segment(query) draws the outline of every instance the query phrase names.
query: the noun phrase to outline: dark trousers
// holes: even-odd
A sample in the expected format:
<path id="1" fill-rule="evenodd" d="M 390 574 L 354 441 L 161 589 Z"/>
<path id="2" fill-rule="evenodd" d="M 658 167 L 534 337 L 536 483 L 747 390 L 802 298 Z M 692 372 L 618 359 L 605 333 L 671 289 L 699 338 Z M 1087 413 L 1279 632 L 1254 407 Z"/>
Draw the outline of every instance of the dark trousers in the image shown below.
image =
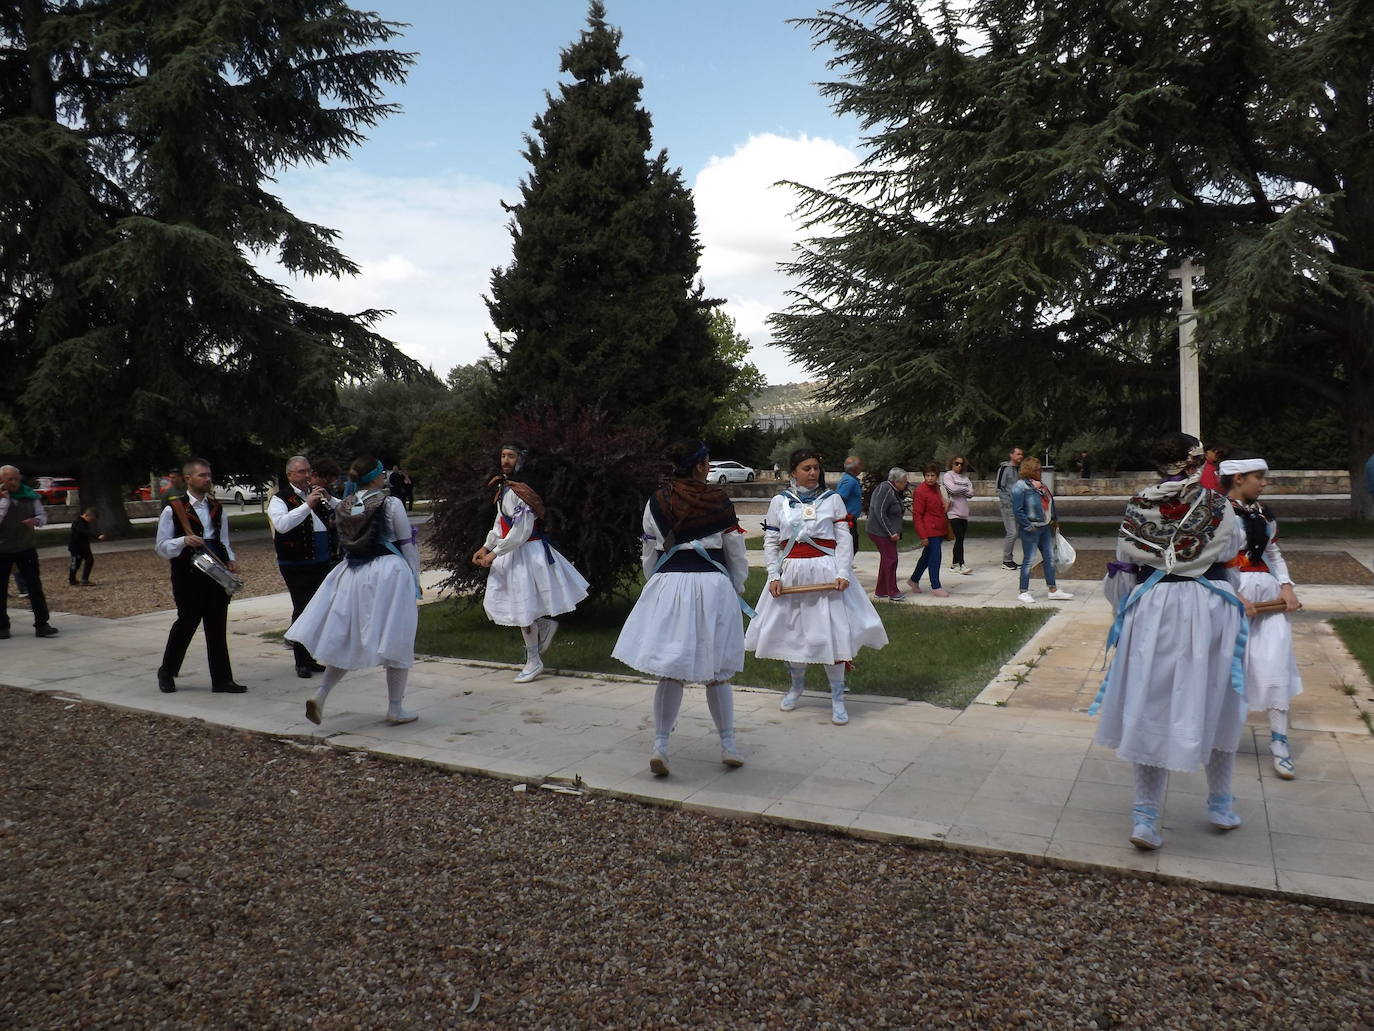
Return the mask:
<path id="1" fill-rule="evenodd" d="M 22 577 L 27 589 L 36 627 L 45 626 L 49 620 L 49 611 L 42 587 L 36 549 L 31 548 L 24 551 L 9 553 L 0 553 L 0 628 L 9 629 L 10 621 L 7 609 L 7 597 L 11 570 Z"/>
<path id="2" fill-rule="evenodd" d="M 312 563 L 296 566 L 278 565 L 292 602 L 292 623 L 296 621 L 320 587 L 332 567 L 327 563 Z M 296 665 L 301 666 L 308 665 L 314 661 L 306 647 L 298 642 L 292 642 Z"/>
<path id="3" fill-rule="evenodd" d="M 952 564 L 962 566 L 965 560 L 964 545 L 968 522 L 967 518 L 950 517 L 949 521 L 955 532 Z"/>
<path id="4" fill-rule="evenodd" d="M 897 582 L 898 557 L 897 542 L 888 537 L 869 534 L 880 556 L 875 595 L 880 598 L 892 598 L 900 595 Z"/>
<path id="5" fill-rule="evenodd" d="M 911 583 L 918 586 L 922 576 L 928 572 L 931 589 L 937 590 L 941 589 L 940 572 L 942 548 L 944 541 L 944 536 L 927 538 L 916 567 L 910 578 Z"/>
<path id="6" fill-rule="evenodd" d="M 160 671 L 174 677 L 178 675 L 188 647 L 198 627 L 203 626 L 212 686 L 231 683 L 233 679 L 227 643 L 227 613 L 229 598 L 221 588 L 208 577 L 186 562 L 175 560 L 170 563 L 172 591 L 177 611 L 177 617 L 169 633 Z"/>
<path id="7" fill-rule="evenodd" d="M 69 550 L 69 583 L 73 584 L 77 583 L 77 574 L 78 568 L 83 568 L 81 580 L 88 583 L 94 564 L 94 555 L 88 543 L 82 550 Z"/>

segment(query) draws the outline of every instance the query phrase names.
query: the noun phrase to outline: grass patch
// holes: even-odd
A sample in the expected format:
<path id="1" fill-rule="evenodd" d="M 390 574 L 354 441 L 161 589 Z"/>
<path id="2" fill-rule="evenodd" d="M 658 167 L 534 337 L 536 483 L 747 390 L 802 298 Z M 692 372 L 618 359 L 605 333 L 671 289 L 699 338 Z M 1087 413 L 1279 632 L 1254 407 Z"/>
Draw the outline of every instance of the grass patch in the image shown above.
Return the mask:
<path id="1" fill-rule="evenodd" d="M 1288 539 L 1340 539 L 1344 538 L 1367 539 L 1374 538 L 1374 522 L 1347 518 L 1329 519 L 1283 519 L 1281 514 L 1282 506 L 1282 496 L 1277 496 L 1270 500 L 1279 515 L 1281 536 Z"/>
<path id="2" fill-rule="evenodd" d="M 908 607 L 883 603 L 877 606 L 891 641 L 882 651 L 862 650 L 849 677 L 851 691 L 919 700 L 950 707 L 964 707 L 1050 615 L 1047 610 Z M 519 632 L 491 624 L 482 609 L 453 598 L 421 607 L 416 647 L 420 653 L 520 664 L 525 660 Z M 602 605 L 588 606 L 560 618 L 561 628 L 544 660 L 551 668 L 638 675 L 610 655 L 634 601 L 624 597 Z M 746 654 L 744 671 L 735 678 L 739 684 L 785 689 L 790 681 L 783 663 Z M 745 596 L 754 601 L 764 587 L 765 570 L 752 569 Z M 815 667 L 808 672 L 808 687 L 825 690 L 824 672 Z"/>
<path id="3" fill-rule="evenodd" d="M 1369 678 L 1374 679 L 1374 617 L 1364 616 L 1342 616 L 1331 619 L 1330 623 L 1347 648 L 1361 665 Z"/>

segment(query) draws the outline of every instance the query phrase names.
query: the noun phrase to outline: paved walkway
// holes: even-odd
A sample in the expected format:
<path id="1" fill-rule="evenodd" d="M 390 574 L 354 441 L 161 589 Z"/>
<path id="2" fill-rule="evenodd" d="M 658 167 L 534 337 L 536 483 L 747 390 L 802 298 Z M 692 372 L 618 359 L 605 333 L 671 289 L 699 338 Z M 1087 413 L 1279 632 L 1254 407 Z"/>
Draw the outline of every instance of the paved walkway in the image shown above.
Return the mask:
<path id="1" fill-rule="evenodd" d="M 1374 611 L 1370 588 L 1309 588 L 1300 592 L 1309 609 L 1296 623 L 1306 691 L 1295 703 L 1293 742 L 1299 780 L 1277 781 L 1267 757 L 1267 728 L 1254 720 L 1243 739 L 1234 782 L 1244 826 L 1226 835 L 1206 823 L 1202 774 L 1173 775 L 1167 797 L 1163 851 L 1143 854 L 1127 844 L 1130 766 L 1090 743 L 1095 722 L 1082 712 L 1096 689 L 1107 615 L 1094 583 L 1063 579 L 1077 598 L 1055 608 L 1056 614 L 964 712 L 887 698 L 851 695 L 849 727 L 831 726 L 827 696 L 816 693 L 792 714 L 778 711 L 776 691 L 741 688 L 736 693 L 738 739 L 748 765 L 734 771 L 723 768 L 702 690 L 689 688 L 671 750 L 672 777 L 656 780 L 646 768 L 652 733 L 647 684 L 611 677 L 546 675 L 530 685 L 515 685 L 510 668 L 458 660 L 423 660 L 414 670 L 407 702 L 422 718 L 401 728 L 384 725 L 385 689 L 380 670 L 349 675 L 331 696 L 322 728 L 304 721 L 303 703 L 312 688 L 296 678 L 283 643 L 262 636 L 285 625 L 290 606 L 285 594 L 238 601 L 231 607 L 235 672 L 250 694 L 215 697 L 205 686 L 203 650 L 197 637 L 175 695 L 159 694 L 153 676 L 171 615 L 156 613 L 114 621 L 63 614 L 60 639 L 40 642 L 21 631 L 1 645 L 0 683 L 345 748 L 357 748 L 535 784 L 554 783 L 734 818 L 759 819 L 927 846 L 1018 854 L 1058 865 L 1118 869 L 1149 877 L 1185 879 L 1231 890 L 1281 893 L 1374 905 L 1374 739 L 1357 718 L 1361 708 L 1374 711 L 1374 688 L 1320 618 L 1337 612 Z M 1015 575 L 996 568 L 998 541 L 970 541 L 971 577 L 949 577 L 952 599 L 916 597 L 911 604 L 1015 605 Z M 1368 541 L 1349 547 L 1364 562 Z"/>

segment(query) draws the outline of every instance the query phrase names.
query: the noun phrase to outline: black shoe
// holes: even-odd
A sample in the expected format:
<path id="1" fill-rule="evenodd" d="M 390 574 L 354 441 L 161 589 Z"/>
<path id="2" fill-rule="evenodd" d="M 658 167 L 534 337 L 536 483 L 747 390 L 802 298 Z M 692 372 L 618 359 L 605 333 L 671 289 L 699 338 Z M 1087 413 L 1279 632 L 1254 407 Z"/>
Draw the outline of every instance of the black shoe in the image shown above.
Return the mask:
<path id="1" fill-rule="evenodd" d="M 247 688 L 243 685 L 231 681 L 226 683 L 212 686 L 212 692 L 217 693 L 226 693 L 241 694 L 247 692 Z"/>
<path id="2" fill-rule="evenodd" d="M 75 580 L 69 580 L 69 586 L 75 587 L 78 586 L 78 582 Z"/>
<path id="3" fill-rule="evenodd" d="M 297 664 L 295 667 L 296 674 L 299 678 L 306 679 L 310 678 L 312 675 L 312 670 L 310 666 Z"/>
<path id="4" fill-rule="evenodd" d="M 1009 561 L 1004 561 L 1002 564 L 1002 568 L 1009 570 L 1015 570 L 1019 569 L 1019 565 L 1015 562 Z"/>
<path id="5" fill-rule="evenodd" d="M 312 672 L 317 673 L 322 673 L 326 671 L 326 666 L 313 660 L 307 664 L 307 668 Z"/>
<path id="6" fill-rule="evenodd" d="M 10 639 L 11 635 L 8 627 L 0 628 L 0 640 Z"/>
<path id="7" fill-rule="evenodd" d="M 35 636 L 39 638 L 51 638 L 59 635 L 58 629 L 46 623 L 35 627 Z"/>
<path id="8" fill-rule="evenodd" d="M 159 669 L 156 673 L 159 690 L 164 693 L 175 693 L 177 690 L 174 677 Z"/>

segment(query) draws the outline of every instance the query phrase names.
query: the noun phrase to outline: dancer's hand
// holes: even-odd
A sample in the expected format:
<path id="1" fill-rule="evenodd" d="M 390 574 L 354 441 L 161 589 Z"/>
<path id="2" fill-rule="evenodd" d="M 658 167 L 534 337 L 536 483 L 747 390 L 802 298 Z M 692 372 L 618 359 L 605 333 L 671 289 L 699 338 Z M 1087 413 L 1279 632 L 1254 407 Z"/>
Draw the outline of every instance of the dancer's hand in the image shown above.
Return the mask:
<path id="1" fill-rule="evenodd" d="M 497 556 L 492 552 L 489 551 L 476 563 L 483 568 L 490 568 Z"/>
<path id="2" fill-rule="evenodd" d="M 1286 611 L 1292 612 L 1301 609 L 1302 606 L 1296 595 L 1293 585 L 1291 584 L 1285 584 L 1281 587 L 1280 598 L 1285 601 L 1287 607 Z"/>
<path id="3" fill-rule="evenodd" d="M 768 587 L 769 593 L 775 598 L 780 597 L 782 588 L 781 580 L 773 580 L 769 582 Z"/>
<path id="4" fill-rule="evenodd" d="M 239 567 L 237 561 L 230 561 L 226 563 L 227 569 L 232 573 L 237 574 L 239 571 Z"/>
<path id="5" fill-rule="evenodd" d="M 842 578 L 837 578 L 835 582 L 837 591 L 843 591 L 848 587 L 849 583 L 848 579 Z"/>
<path id="6" fill-rule="evenodd" d="M 474 553 L 471 560 L 472 564 L 481 566 L 484 558 L 488 552 L 488 550 L 485 546 L 478 549 L 478 551 Z"/>
<path id="7" fill-rule="evenodd" d="M 1252 620 L 1256 618 L 1257 614 L 1254 604 L 1251 601 L 1241 598 L 1245 611 L 1247 617 Z"/>

